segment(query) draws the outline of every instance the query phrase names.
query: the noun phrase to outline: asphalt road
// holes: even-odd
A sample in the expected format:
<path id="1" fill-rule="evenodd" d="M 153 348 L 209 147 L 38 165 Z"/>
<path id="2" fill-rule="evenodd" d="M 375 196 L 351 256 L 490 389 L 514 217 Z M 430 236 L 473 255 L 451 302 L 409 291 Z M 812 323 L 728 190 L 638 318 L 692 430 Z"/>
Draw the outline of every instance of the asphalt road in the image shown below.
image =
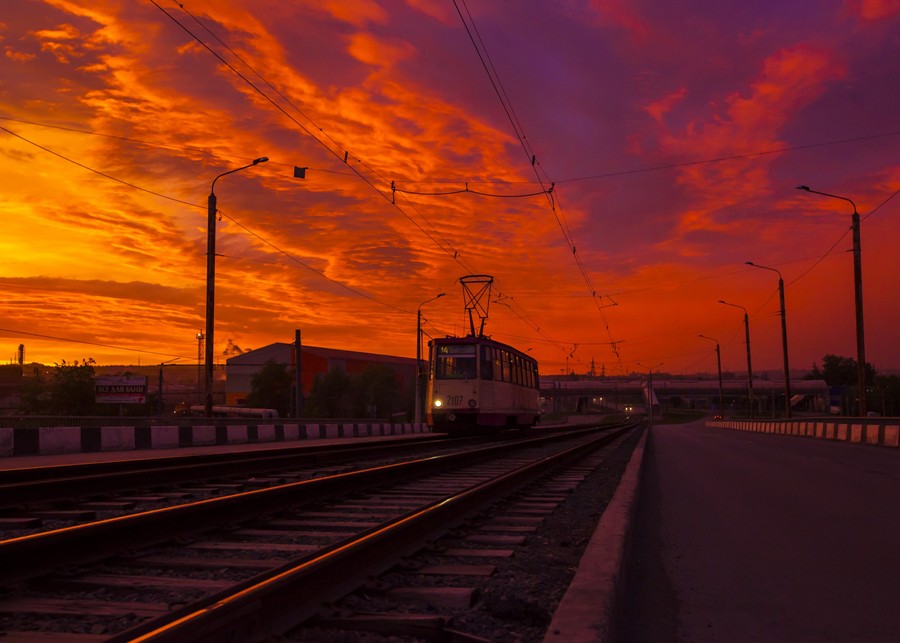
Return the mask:
<path id="1" fill-rule="evenodd" d="M 628 563 L 621 640 L 628 643 L 671 642 L 889 642 L 900 642 L 900 449 L 836 443 L 817 439 L 707 428 L 701 422 L 682 425 L 656 425 L 649 436 L 631 555 Z"/>

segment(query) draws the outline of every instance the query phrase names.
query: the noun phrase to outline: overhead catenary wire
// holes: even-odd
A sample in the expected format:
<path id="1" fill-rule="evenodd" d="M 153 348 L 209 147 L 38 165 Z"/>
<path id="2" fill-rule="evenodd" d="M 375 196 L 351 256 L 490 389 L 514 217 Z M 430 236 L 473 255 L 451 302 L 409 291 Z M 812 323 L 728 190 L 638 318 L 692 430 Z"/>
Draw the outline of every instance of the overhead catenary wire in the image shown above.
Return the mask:
<path id="1" fill-rule="evenodd" d="M 395 202 L 393 190 L 389 195 L 374 184 L 370 178 L 360 172 L 354 167 L 348 163 L 348 167 L 382 197 L 390 201 L 392 206 L 411 222 L 452 259 L 471 273 L 476 272 L 471 265 L 462 258 L 460 251 L 442 237 L 435 226 L 428 219 L 423 217 L 434 233 L 433 234 L 426 230 Z M 333 155 L 341 159 L 339 152 L 327 145 L 320 139 L 307 127 L 300 123 L 281 106 L 214 50 L 206 43 L 167 11 L 160 6 L 155 0 L 150 0 L 154 5 L 202 46 L 218 59 L 261 96 L 286 116 Z M 199 24 L 201 24 L 180 2 L 175 2 L 180 8 Z M 238 56 L 239 60 L 256 75 L 261 78 L 259 74 Z M 349 152 L 345 148 L 342 161 L 347 164 Z M 318 127 L 320 131 L 324 132 L 324 128 Z M 311 119 L 304 114 L 307 119 L 312 123 Z M 205 31 L 212 32 L 204 26 Z M 224 42 L 217 37 L 218 42 Z M 233 51 L 226 45 L 227 50 Z"/>
<path id="2" fill-rule="evenodd" d="M 205 205 L 194 204 L 138 185 L 93 168 L 19 134 L 13 130 L 0 126 L 1 130 L 48 153 L 104 178 L 151 195 L 195 208 L 206 209 Z M 345 289 L 357 295 L 403 313 L 411 313 L 407 310 L 381 301 L 344 284 L 315 269 L 268 241 L 233 218 L 220 210 L 221 214 L 253 236 L 275 249 L 290 260 Z M 849 226 L 829 249 L 811 267 L 787 284 L 792 285 L 807 275 L 825 259 L 833 253 L 834 249 L 846 236 L 849 231 Z M 617 291 L 621 295 L 692 283 L 705 279 L 709 279 L 719 274 L 684 281 L 637 289 Z M 513 313 L 545 338 L 544 340 L 563 350 L 564 345 L 571 342 L 555 340 L 543 333 L 538 326 L 525 316 L 511 309 Z M 874 214 L 895 197 L 900 190 L 896 190 L 868 214 L 866 218 Z M 758 315 L 758 311 L 772 299 L 776 291 L 774 291 L 752 316 Z M 726 344 L 731 344 L 740 332 L 739 327 Z M 581 345 L 585 346 L 592 345 L 582 341 Z M 515 300 L 509 298 L 511 304 Z M 149 353 L 153 351 L 137 351 Z M 605 342 L 601 345 L 610 345 Z"/>
<path id="3" fill-rule="evenodd" d="M 392 194 L 377 187 L 371 179 L 349 163 L 350 155 L 348 150 L 335 149 L 328 145 L 309 128 L 291 115 L 284 107 L 274 100 L 244 74 L 212 48 L 201 38 L 189 29 L 154 0 L 150 0 L 158 9 L 229 69 L 246 84 L 296 125 L 333 156 L 345 164 L 355 175 L 361 179 L 380 196 L 386 200 L 453 260 L 458 260 L 460 252 L 445 240 L 439 241 L 436 237 L 436 228 L 428 221 L 433 232 L 430 232 L 393 201 Z M 181 3 L 175 2 L 181 9 L 195 21 L 199 22 Z M 244 63 L 255 75 L 260 76 L 256 71 Z M 324 132 L 324 128 L 318 127 L 320 131 Z M 211 31 L 205 27 L 205 31 Z"/>
<path id="4" fill-rule="evenodd" d="M 545 183 L 538 170 L 537 155 L 531 147 L 523 128 L 514 110 L 473 18 L 464 0 L 453 0 L 454 6 L 506 115 L 540 185 L 545 188 Z M 565 219 L 558 196 L 554 197 L 551 187 L 547 192 L 548 203 L 581 275 L 596 305 L 605 329 L 612 343 L 614 339 L 606 315 L 596 297 L 597 293 L 586 267 L 578 254 L 574 238 Z M 459 6 L 460 1 L 465 8 L 466 17 Z"/>
<path id="5" fill-rule="evenodd" d="M 697 159 L 666 164 L 600 173 L 584 176 L 559 179 L 553 182 L 553 186 L 641 173 L 739 160 L 761 156 L 843 144 L 900 135 L 900 132 L 883 132 L 870 135 L 776 148 L 771 150 L 762 150 L 711 158 Z M 242 159 L 245 157 L 191 146 L 180 146 L 150 141 L 143 139 L 99 132 L 93 130 L 18 118 L 7 115 L 0 114 L 0 120 L 69 132 L 112 139 L 158 149 L 177 150 Z M 531 180 L 514 181 L 506 179 L 470 179 L 464 181 L 469 184 L 509 185 L 526 184 L 541 184 L 541 180 Z M 407 184 L 428 183 L 457 183 L 464 182 L 458 177 L 432 177 L 427 179 L 395 178 L 395 182 Z M 352 172 L 341 172 L 318 167 L 309 167 L 310 171 L 348 176 L 357 176 Z M 270 159 L 272 165 L 290 165 Z M 863 221 L 876 212 L 877 208 L 861 219 Z M 883 205 L 895 196 L 896 192 L 880 205 Z M 546 192 L 540 191 L 532 194 L 538 195 Z"/>
<path id="6" fill-rule="evenodd" d="M 218 213 L 255 238 L 283 255 L 291 261 L 344 289 L 356 295 L 388 308 L 405 313 L 410 313 L 411 311 L 380 300 L 359 290 L 345 284 L 329 276 L 323 272 L 309 265 L 265 238 L 223 211 L 217 208 Z M 151 190 L 101 171 L 73 159 L 24 137 L 0 125 L 0 129 L 36 147 L 83 169 L 94 173 L 104 178 L 152 195 L 194 208 L 207 209 L 206 205 L 195 204 Z"/>
<path id="7" fill-rule="evenodd" d="M 82 344 L 124 351 L 142 353 L 167 357 L 176 357 L 182 359 L 189 359 L 182 355 L 177 355 L 170 353 L 166 353 L 109 344 L 91 341 L 60 337 L 16 329 L 0 328 L 0 332 L 10 333 L 16 335 L 22 335 L 61 342 Z"/>

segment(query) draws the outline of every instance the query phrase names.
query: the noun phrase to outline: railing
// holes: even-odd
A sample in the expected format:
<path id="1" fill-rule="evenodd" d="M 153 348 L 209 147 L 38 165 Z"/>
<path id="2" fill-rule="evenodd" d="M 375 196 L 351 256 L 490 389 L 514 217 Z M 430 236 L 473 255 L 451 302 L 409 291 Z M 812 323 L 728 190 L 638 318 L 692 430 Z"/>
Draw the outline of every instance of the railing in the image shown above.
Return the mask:
<path id="1" fill-rule="evenodd" d="M 399 422 L 388 418 L 282 418 L 236 417 L 217 417 L 209 418 L 181 415 L 167 415 L 143 417 L 111 416 L 0 416 L 0 428 L 33 429 L 53 427 L 94 428 L 117 426 L 131 426 L 137 428 L 160 426 L 252 426 L 280 424 L 327 424 L 380 423 Z"/>

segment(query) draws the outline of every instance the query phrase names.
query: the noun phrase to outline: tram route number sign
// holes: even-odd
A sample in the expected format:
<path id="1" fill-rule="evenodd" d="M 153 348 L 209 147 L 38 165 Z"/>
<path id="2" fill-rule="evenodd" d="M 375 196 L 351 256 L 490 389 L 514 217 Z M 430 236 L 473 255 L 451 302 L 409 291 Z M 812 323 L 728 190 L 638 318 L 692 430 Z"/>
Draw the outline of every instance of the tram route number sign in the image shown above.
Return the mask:
<path id="1" fill-rule="evenodd" d="M 96 403 L 119 404 L 141 404 L 146 403 L 148 382 L 146 376 L 106 376 L 95 378 L 95 399 Z"/>

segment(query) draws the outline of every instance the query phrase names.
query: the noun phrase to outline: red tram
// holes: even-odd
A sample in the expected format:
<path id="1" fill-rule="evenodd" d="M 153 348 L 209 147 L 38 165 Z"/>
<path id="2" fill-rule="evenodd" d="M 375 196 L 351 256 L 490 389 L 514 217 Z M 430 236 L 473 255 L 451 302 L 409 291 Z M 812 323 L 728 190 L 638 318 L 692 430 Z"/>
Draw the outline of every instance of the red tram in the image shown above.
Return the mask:
<path id="1" fill-rule="evenodd" d="M 537 361 L 519 350 L 488 338 L 471 336 L 462 338 L 449 337 L 431 340 L 428 345 L 430 362 L 427 399 L 427 421 L 435 431 L 451 433 L 480 432 L 510 428 L 524 428 L 532 426 L 540 417 L 539 373 Z"/>

